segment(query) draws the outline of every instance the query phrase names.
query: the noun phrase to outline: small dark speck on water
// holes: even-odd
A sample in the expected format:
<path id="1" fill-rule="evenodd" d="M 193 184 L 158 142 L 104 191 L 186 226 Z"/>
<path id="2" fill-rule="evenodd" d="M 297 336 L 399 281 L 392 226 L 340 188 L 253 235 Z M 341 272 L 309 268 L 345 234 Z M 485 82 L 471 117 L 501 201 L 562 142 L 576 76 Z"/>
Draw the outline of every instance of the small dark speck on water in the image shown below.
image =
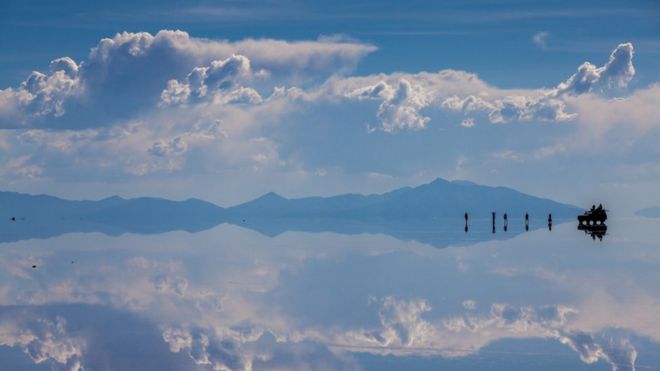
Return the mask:
<path id="1" fill-rule="evenodd" d="M 36 269 L 37 266 L 36 265 L 32 265 L 32 268 L 35 269 Z"/>

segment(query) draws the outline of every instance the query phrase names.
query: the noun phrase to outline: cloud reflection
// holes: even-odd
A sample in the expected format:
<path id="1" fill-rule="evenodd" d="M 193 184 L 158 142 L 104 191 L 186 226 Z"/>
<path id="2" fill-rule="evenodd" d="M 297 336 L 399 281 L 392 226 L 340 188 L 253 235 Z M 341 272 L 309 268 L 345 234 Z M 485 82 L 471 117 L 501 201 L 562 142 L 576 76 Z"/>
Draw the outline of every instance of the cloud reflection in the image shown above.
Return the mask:
<path id="1" fill-rule="evenodd" d="M 117 368 L 119 360 L 109 361 L 99 353 L 111 353 L 126 358 L 119 344 L 138 330 L 143 335 L 138 340 L 155 350 L 145 358 L 166 352 L 175 369 L 361 369 L 356 353 L 393 356 L 463 358 L 477 354 L 490 344 L 505 339 L 543 339 L 557 341 L 576 352 L 575 364 L 605 362 L 614 370 L 634 370 L 638 354 L 632 334 L 658 340 L 660 336 L 655 309 L 660 293 L 650 285 L 660 256 L 653 261 L 651 244 L 643 241 L 631 245 L 625 259 L 614 250 L 598 251 L 575 248 L 584 240 L 571 226 L 559 226 L 549 242 L 546 231 L 534 231 L 512 240 L 486 242 L 473 247 L 439 250 L 414 242 L 403 242 L 381 235 L 345 235 L 290 232 L 271 238 L 229 225 L 193 235 L 178 232 L 155 236 L 126 235 L 118 238 L 94 234 L 75 234 L 44 241 L 28 241 L 5 245 L 0 264 L 11 269 L 0 271 L 0 343 L 26 352 L 34 362 L 49 363 L 54 367 Z M 124 359 L 123 369 L 134 367 L 139 358 Z M 626 278 L 625 282 L 609 273 L 616 269 Z M 38 269 L 28 268 L 37 261 Z M 616 327 L 627 331 L 611 332 Z"/>

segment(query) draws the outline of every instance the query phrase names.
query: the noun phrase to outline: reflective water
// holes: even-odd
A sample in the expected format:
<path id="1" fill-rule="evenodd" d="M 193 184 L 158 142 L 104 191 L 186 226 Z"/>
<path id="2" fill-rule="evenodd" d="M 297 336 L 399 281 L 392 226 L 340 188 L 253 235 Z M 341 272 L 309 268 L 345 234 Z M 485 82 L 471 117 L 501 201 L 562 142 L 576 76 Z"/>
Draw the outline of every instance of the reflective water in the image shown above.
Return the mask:
<path id="1" fill-rule="evenodd" d="M 452 222 L 422 225 L 407 223 L 360 225 L 356 222 L 318 221 L 268 223 L 255 221 L 219 226 L 197 232 L 174 231 L 158 234 L 67 233 L 47 239 L 30 239 L 0 244 L 0 369 L 14 370 L 75 369 L 96 370 L 337 369 L 393 370 L 397 369 L 518 370 L 660 370 L 660 219 L 624 219 L 611 221 L 602 242 L 577 229 L 575 223 L 555 223 L 551 232 L 540 222 L 525 233 L 523 221 L 511 219 L 506 234 L 498 224 L 494 235 L 487 220 L 470 221 L 470 230 L 465 234 L 462 218 Z M 10 238 L 11 229 L 5 225 L 3 241 L 31 237 Z"/>

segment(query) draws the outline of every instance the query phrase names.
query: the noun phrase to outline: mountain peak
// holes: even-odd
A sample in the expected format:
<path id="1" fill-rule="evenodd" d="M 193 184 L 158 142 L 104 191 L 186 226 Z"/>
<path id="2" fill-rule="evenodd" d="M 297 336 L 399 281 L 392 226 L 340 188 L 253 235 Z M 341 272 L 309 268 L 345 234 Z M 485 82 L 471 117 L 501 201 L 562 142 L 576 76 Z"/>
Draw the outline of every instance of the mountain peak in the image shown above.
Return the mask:
<path id="1" fill-rule="evenodd" d="M 450 182 L 456 185 L 467 186 L 473 186 L 477 185 L 476 183 L 466 180 L 455 180 L 453 181 Z"/>
<path id="2" fill-rule="evenodd" d="M 429 183 L 431 185 L 444 185 L 449 183 L 449 181 L 443 178 L 438 177 Z"/>
<path id="3" fill-rule="evenodd" d="M 256 199 L 259 200 L 285 200 L 287 199 L 274 192 L 269 192 Z"/>
<path id="4" fill-rule="evenodd" d="M 107 197 L 101 200 L 102 201 L 112 201 L 123 200 L 123 198 L 117 195 L 112 195 L 114 196 Z"/>
<path id="5" fill-rule="evenodd" d="M 579 211 L 578 208 L 525 194 L 508 188 L 482 186 L 468 181 L 450 181 L 439 177 L 431 182 L 412 188 L 402 188 L 382 194 L 370 195 L 342 195 L 330 197 L 314 197 L 287 199 L 273 192 L 268 193 L 250 202 L 230 208 L 241 215 L 289 217 L 320 217 L 382 218 L 406 220 L 461 216 L 466 212 L 479 217 L 489 217 L 493 211 L 500 212 L 506 211 L 514 215 L 523 215 L 527 212 L 536 215 L 546 215 L 550 213 L 557 216 L 572 216 Z"/>

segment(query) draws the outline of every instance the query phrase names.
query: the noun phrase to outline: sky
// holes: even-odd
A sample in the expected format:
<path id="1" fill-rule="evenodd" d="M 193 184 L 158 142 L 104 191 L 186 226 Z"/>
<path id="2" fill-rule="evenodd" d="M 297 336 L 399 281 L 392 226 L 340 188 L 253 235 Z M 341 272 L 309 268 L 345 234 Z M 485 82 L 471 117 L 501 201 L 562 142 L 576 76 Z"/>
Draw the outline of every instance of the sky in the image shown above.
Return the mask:
<path id="1" fill-rule="evenodd" d="M 179 199 L 199 197 L 228 207 L 272 190 L 288 197 L 381 192 L 402 186 L 426 183 L 438 177 L 507 186 L 529 193 L 583 206 L 601 202 L 609 208 L 625 212 L 660 204 L 660 84 L 660 4 L 654 1 L 423 1 L 319 2 L 275 1 L 172 1 L 72 1 L 61 4 L 49 1 L 3 1 L 0 5 L 0 189 L 51 194 L 73 199 L 147 195 Z"/>

